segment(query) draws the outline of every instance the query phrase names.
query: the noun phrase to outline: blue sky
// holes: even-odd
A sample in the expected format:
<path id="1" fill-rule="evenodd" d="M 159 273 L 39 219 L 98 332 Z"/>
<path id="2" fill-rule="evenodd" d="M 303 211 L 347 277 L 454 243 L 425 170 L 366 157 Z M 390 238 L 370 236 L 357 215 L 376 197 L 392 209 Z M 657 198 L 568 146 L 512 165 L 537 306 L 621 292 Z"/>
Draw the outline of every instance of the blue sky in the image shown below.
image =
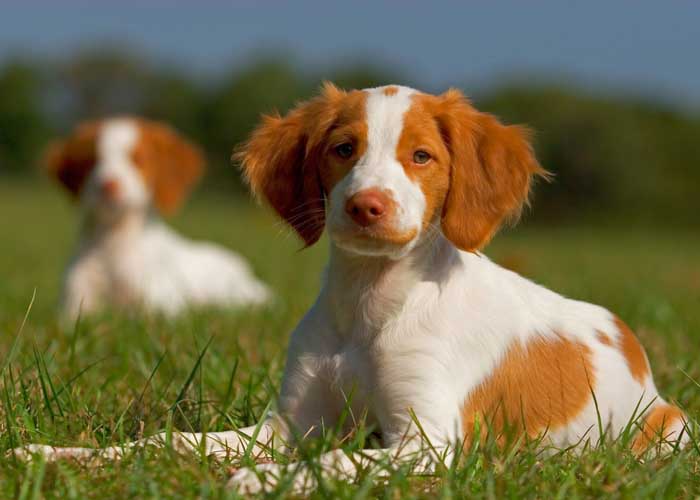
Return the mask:
<path id="1" fill-rule="evenodd" d="M 481 88 L 496 85 L 515 75 L 564 79 L 585 86 L 656 97 L 675 103 L 700 105 L 700 2 L 689 0 L 579 1 L 496 0 L 488 1 L 417 1 L 289 2 L 255 1 L 238 2 L 206 1 L 123 0 L 118 2 L 98 1 L 0 0 L 0 60 L 18 52 L 61 58 L 79 48 L 106 41 L 144 50 L 149 57 L 178 65 L 198 75 L 214 75 L 248 59 L 262 50 L 281 50 L 304 67 L 319 69 L 325 64 L 343 65 L 343 61 L 367 60 L 396 67 L 412 81 L 436 91 L 450 85 L 470 85 Z"/>

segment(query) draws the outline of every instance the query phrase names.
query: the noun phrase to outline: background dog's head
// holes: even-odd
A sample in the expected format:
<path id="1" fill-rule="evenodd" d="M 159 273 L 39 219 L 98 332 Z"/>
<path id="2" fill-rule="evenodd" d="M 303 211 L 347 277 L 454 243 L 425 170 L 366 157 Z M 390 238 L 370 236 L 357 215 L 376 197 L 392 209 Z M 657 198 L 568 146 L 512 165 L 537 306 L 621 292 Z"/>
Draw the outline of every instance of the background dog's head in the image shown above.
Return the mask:
<path id="1" fill-rule="evenodd" d="M 84 208 L 101 220 L 108 221 L 133 210 L 144 210 L 153 204 L 163 213 L 174 212 L 203 172 L 204 160 L 199 150 L 166 125 L 138 118 L 115 118 L 105 120 L 81 123 L 71 136 L 50 146 L 46 155 L 47 168 L 74 196 L 79 197 Z"/>
<path id="2" fill-rule="evenodd" d="M 397 86 L 346 92 L 326 83 L 320 96 L 298 106 L 285 116 L 266 117 L 237 155 L 244 165 L 244 172 L 254 192 L 263 196 L 309 245 L 318 240 L 327 223 L 331 239 L 338 246 L 356 254 L 401 257 L 438 228 L 460 249 L 473 251 L 485 245 L 505 219 L 517 216 L 527 199 L 532 176 L 546 174 L 535 158 L 523 127 L 502 125 L 494 116 L 478 112 L 458 90 L 450 90 L 438 97 Z"/>

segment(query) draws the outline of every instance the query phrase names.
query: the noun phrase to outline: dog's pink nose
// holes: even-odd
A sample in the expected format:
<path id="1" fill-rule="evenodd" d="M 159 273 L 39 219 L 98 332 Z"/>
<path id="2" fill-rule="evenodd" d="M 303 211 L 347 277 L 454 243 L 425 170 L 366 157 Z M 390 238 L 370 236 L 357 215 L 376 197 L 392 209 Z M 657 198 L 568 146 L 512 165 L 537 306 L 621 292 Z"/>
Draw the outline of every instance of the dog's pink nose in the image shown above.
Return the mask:
<path id="1" fill-rule="evenodd" d="M 116 181 L 111 179 L 105 181 L 101 183 L 100 188 L 101 194 L 105 197 L 109 199 L 114 199 L 119 193 L 119 183 Z"/>
<path id="2" fill-rule="evenodd" d="M 346 213 L 359 225 L 363 227 L 367 227 L 375 223 L 386 214 L 389 201 L 386 195 L 378 190 L 372 189 L 368 189 L 356 193 L 347 200 L 345 207 Z"/>

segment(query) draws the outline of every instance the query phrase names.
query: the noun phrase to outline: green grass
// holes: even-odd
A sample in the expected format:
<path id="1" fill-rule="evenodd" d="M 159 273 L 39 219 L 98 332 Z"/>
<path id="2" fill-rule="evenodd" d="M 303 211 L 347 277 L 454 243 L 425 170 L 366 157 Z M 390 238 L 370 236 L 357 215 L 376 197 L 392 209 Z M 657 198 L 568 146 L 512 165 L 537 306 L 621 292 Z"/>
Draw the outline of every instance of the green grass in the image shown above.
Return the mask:
<path id="1" fill-rule="evenodd" d="M 57 191 L 42 183 L 0 185 L 0 369 L 0 457 L 11 447 L 30 442 L 70 445 L 99 446 L 130 440 L 168 428 L 183 430 L 224 430 L 255 423 L 279 385 L 288 334 L 314 299 L 326 253 L 325 242 L 300 253 L 300 243 L 265 211 L 245 201 L 225 198 L 196 198 L 173 224 L 186 235 L 220 241 L 247 256 L 259 275 L 279 293 L 275 307 L 254 312 L 199 311 L 170 322 L 157 318 L 108 315 L 83 322 L 75 328 L 62 328 L 56 320 L 55 309 L 61 273 L 76 234 L 74 207 Z M 487 253 L 529 277 L 567 295 L 605 305 L 617 313 L 636 330 L 647 349 L 661 393 L 680 404 L 697 422 L 700 410 L 700 314 L 700 235 L 658 228 L 530 227 L 526 224 L 499 236 Z M 315 495 L 341 498 L 482 497 L 544 498 L 612 496 L 626 498 L 700 496 L 700 450 L 694 447 L 662 460 L 638 462 L 620 444 L 610 443 L 598 449 L 546 457 L 530 447 L 516 453 L 489 445 L 466 455 L 459 466 L 430 478 L 411 478 L 399 470 L 383 485 L 366 479 L 355 485 L 329 481 Z M 225 489 L 226 478 L 239 462 L 217 463 L 197 455 L 181 456 L 170 450 L 144 450 L 121 462 L 90 467 L 74 463 L 24 465 L 9 458 L 0 458 L 0 498 L 72 498 L 181 497 L 214 498 L 236 496 Z M 331 444 L 331 437 L 302 451 L 312 459 Z M 348 449 L 360 448 L 363 432 L 342 443 Z"/>

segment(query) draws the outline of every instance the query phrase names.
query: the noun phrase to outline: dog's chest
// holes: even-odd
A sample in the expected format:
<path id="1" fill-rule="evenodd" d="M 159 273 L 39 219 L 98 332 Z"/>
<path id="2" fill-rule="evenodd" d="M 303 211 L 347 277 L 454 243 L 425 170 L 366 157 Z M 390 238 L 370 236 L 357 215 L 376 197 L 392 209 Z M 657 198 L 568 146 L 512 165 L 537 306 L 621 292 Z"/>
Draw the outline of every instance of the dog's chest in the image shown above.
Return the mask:
<path id="1" fill-rule="evenodd" d="M 328 390 L 340 405 L 349 405 L 353 410 L 364 411 L 369 409 L 371 389 L 376 377 L 371 355 L 366 347 L 352 343 L 339 344 L 332 352 L 321 355 L 319 364 L 322 379 L 326 381 Z"/>
<path id="2" fill-rule="evenodd" d="M 432 366 L 440 358 L 431 356 L 416 343 L 416 338 L 403 341 L 371 342 L 350 340 L 338 343 L 333 352 L 323 355 L 320 365 L 329 390 L 340 407 L 350 408 L 355 416 L 366 415 L 370 423 L 383 427 L 386 425 L 393 426 L 390 415 L 403 414 L 407 408 L 413 407 L 424 394 L 430 391 L 434 370 Z M 399 337 L 399 333 L 392 331 L 375 332 L 376 336 Z M 416 349 L 427 354 L 418 358 L 411 354 Z M 405 335 L 410 335 L 410 330 L 406 327 L 396 325 Z M 366 330 L 361 339 L 366 340 Z"/>
<path id="3" fill-rule="evenodd" d="M 145 266 L 144 253 L 138 241 L 129 242 L 129 244 L 123 244 L 119 241 L 103 241 L 84 249 L 78 258 L 75 267 L 75 273 L 83 284 L 83 288 L 102 300 L 114 305 L 124 306 L 141 300 L 141 285 L 144 275 Z"/>

